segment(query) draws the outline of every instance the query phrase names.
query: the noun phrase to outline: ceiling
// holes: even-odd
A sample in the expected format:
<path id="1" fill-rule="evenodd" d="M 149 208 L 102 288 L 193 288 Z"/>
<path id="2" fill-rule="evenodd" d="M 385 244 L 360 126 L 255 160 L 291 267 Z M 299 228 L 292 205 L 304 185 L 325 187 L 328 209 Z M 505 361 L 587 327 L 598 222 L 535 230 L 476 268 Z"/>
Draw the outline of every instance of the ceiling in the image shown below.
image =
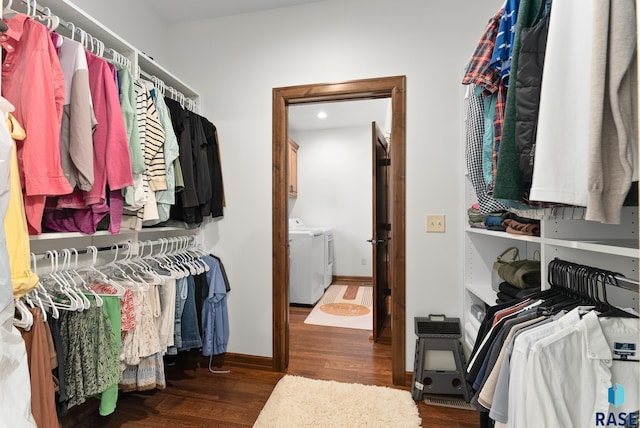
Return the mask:
<path id="1" fill-rule="evenodd" d="M 285 7 L 314 2 L 323 0 L 144 0 L 162 19 L 169 23 L 175 23 L 227 16 L 235 15 L 265 10 Z"/>
<path id="2" fill-rule="evenodd" d="M 348 101 L 317 103 L 309 104 L 293 105 L 289 106 L 289 130 L 294 131 L 304 131 L 353 127 L 362 126 L 370 126 L 371 122 L 375 121 L 383 128 L 390 106 L 390 98 L 383 98 L 384 99 Z M 323 119 L 318 118 L 317 115 L 321 110 L 328 115 Z"/>

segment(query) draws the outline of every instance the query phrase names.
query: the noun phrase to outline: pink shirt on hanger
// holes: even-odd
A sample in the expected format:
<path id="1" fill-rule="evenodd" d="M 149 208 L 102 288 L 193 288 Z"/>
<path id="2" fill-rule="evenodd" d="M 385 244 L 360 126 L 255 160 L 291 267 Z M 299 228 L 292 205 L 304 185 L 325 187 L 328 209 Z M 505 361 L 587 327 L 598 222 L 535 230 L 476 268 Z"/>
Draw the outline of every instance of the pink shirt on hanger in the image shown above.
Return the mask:
<path id="1" fill-rule="evenodd" d="M 127 135 L 120 105 L 119 92 L 114 77 L 113 71 L 105 60 L 87 51 L 86 52 L 91 93 L 97 125 L 93 136 L 94 146 L 94 183 L 93 188 L 84 194 L 85 204 L 90 205 L 106 202 L 106 189 L 108 184 L 111 191 L 117 190 L 133 185 L 132 169 L 128 145 Z"/>
<path id="2" fill-rule="evenodd" d="M 23 14 L 19 14 L 5 21 L 9 28 L 0 38 L 0 43 L 7 53 L 2 65 L 2 95 L 15 106 L 14 116 L 26 131 L 26 139 L 17 145 L 17 151 L 21 182 L 25 196 L 25 210 L 30 234 L 41 234 L 41 224 L 46 196 L 65 195 L 73 190 L 64 175 L 61 167 L 60 150 L 60 131 L 63 106 L 65 97 L 64 76 L 55 50 L 46 27 Z"/>

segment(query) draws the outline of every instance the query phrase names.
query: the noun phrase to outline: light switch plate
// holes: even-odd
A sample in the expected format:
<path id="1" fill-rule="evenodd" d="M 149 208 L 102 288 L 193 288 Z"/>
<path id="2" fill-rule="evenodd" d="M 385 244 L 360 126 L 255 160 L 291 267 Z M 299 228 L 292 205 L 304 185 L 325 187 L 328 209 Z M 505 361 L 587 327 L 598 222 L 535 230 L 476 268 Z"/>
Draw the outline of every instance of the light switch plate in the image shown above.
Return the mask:
<path id="1" fill-rule="evenodd" d="M 445 228 L 445 215 L 426 215 L 426 232 L 431 233 L 444 233 L 446 229 Z"/>

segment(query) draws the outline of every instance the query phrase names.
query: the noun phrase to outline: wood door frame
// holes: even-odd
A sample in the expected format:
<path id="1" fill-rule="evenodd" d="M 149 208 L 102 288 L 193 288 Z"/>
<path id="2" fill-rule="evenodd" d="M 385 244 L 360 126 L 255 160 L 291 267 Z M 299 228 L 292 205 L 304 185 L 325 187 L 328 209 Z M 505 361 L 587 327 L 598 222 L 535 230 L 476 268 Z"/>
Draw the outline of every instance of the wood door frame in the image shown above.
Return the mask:
<path id="1" fill-rule="evenodd" d="M 391 98 L 392 110 L 390 189 L 390 213 L 392 226 L 390 248 L 391 329 L 392 339 L 392 380 L 395 385 L 406 385 L 406 236 L 405 208 L 406 204 L 406 76 L 389 77 L 276 88 L 273 89 L 272 166 L 272 253 L 273 357 L 273 371 L 285 372 L 289 358 L 289 317 L 288 284 L 289 261 L 288 252 L 288 223 L 287 154 L 288 106 L 293 104 L 386 98 Z"/>

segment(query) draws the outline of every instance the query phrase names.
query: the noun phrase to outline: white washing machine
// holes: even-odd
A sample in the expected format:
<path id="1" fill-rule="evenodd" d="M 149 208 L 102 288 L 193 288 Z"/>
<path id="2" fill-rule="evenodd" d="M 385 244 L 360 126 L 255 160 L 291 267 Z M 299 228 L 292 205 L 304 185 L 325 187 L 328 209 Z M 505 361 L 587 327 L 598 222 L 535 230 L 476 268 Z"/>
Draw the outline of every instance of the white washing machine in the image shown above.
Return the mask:
<path id="1" fill-rule="evenodd" d="M 334 263 L 334 246 L 332 229 L 325 227 L 312 227 L 306 226 L 300 218 L 289 218 L 289 233 L 299 231 L 321 231 L 323 235 L 323 273 L 322 284 L 325 289 L 332 283 Z"/>
<path id="2" fill-rule="evenodd" d="M 289 300 L 291 304 L 313 305 L 320 299 L 324 291 L 324 234 L 320 229 L 310 230 L 289 230 L 290 261 L 289 284 Z"/>

